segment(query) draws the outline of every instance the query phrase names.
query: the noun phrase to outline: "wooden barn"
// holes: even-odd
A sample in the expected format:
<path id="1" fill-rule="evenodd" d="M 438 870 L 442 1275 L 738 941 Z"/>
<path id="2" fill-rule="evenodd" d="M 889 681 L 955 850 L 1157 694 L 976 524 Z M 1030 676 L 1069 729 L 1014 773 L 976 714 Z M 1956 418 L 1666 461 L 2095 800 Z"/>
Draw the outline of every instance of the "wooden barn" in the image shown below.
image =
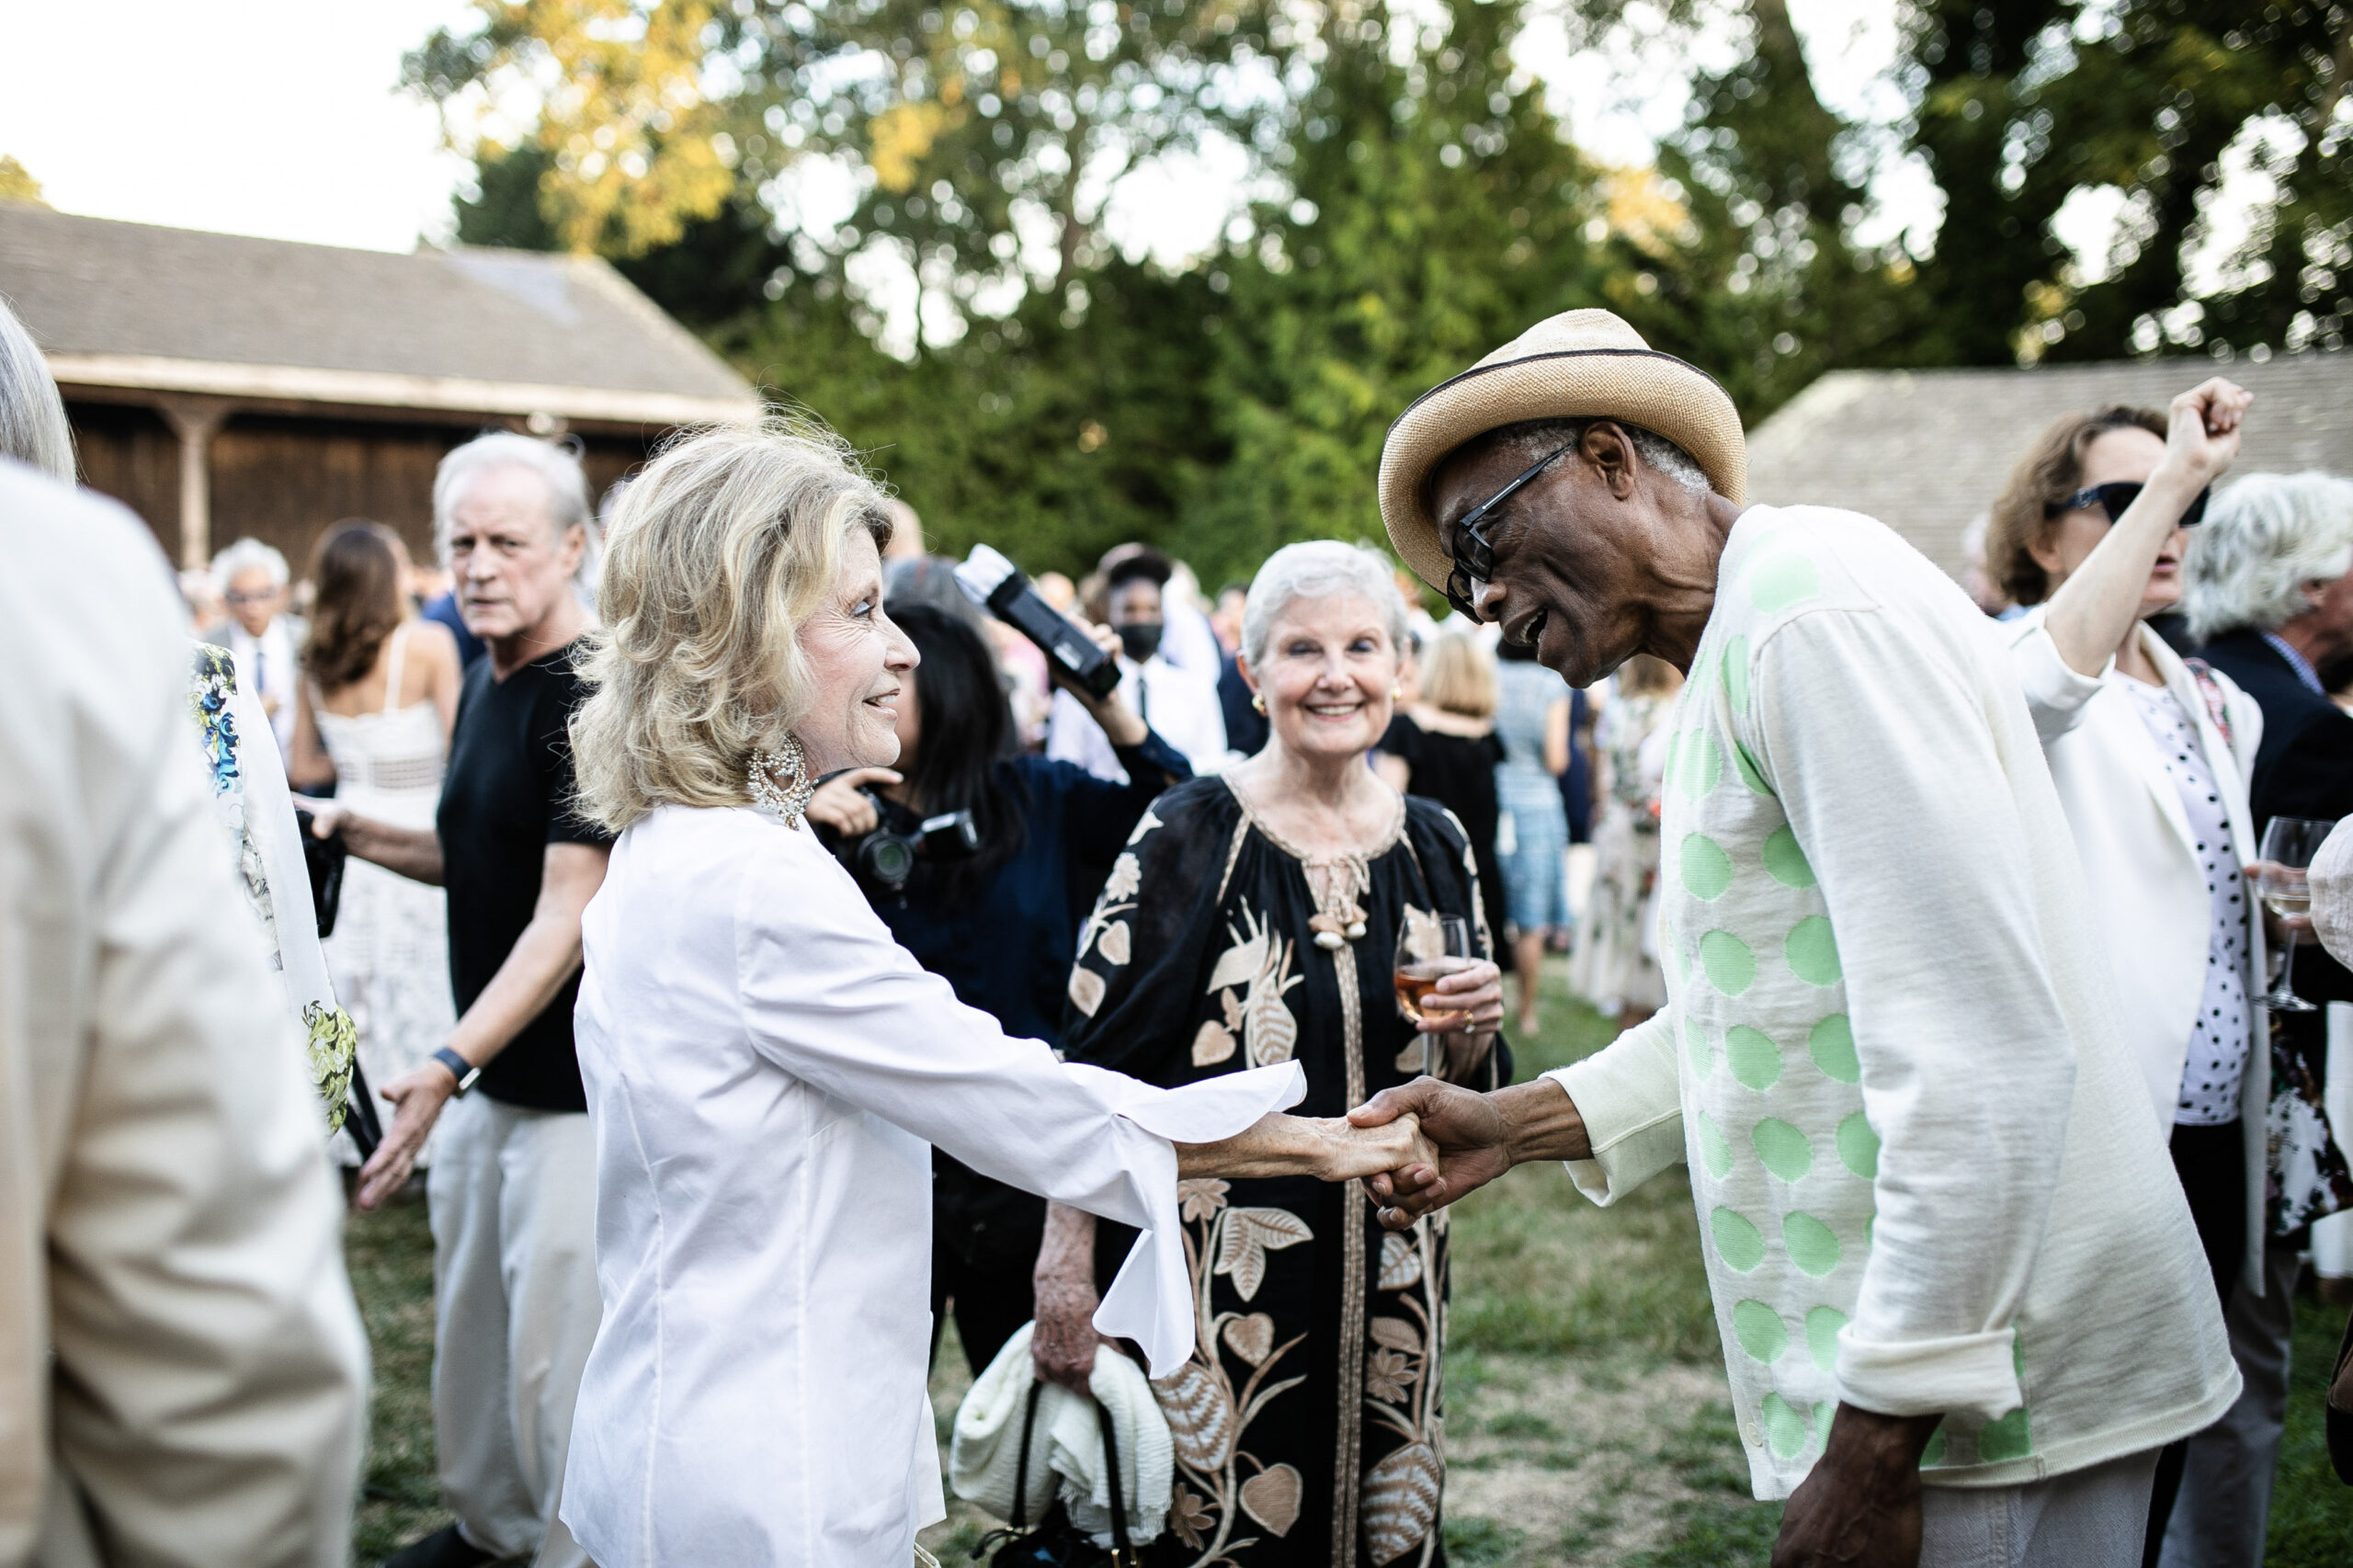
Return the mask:
<path id="1" fill-rule="evenodd" d="M 1811 503 L 1858 510 L 1887 523 L 1958 579 L 1962 571 L 1964 534 L 1985 515 L 2011 470 L 2040 431 L 2061 414 L 2120 403 L 2165 411 L 2172 397 L 2214 374 L 2226 375 L 2256 394 L 2233 474 L 2316 469 L 2353 475 L 2353 350 L 2219 363 L 2208 358 L 2155 359 L 2035 368 L 1833 372 L 1821 378 L 1749 434 L 1749 499 L 1771 505 Z"/>
<path id="2" fill-rule="evenodd" d="M 202 565 L 216 547 L 247 534 L 279 547 L 301 573 L 317 534 L 341 517 L 368 517 L 397 528 L 421 559 L 431 558 L 430 482 L 442 454 L 486 428 L 574 437 L 599 497 L 666 432 L 683 424 L 755 418 L 760 401 L 747 383 L 602 260 L 467 246 L 403 255 L 267 240 L 77 217 L 29 204 L 0 202 L 0 290 L 44 351 L 68 404 L 84 482 L 138 511 L 182 565 Z"/>

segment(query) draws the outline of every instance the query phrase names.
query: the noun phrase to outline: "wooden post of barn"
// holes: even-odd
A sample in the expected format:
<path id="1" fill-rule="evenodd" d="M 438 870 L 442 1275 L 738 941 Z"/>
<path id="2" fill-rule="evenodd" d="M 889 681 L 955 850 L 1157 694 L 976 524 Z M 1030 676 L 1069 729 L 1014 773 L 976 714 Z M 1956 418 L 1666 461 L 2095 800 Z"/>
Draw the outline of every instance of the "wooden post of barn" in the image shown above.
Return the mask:
<path id="1" fill-rule="evenodd" d="M 224 400 L 193 397 L 171 397 L 158 400 L 158 409 L 178 437 L 180 444 L 179 483 L 180 564 L 183 569 L 202 570 L 211 556 L 209 470 L 209 450 L 212 439 L 225 419 L 231 405 Z"/>

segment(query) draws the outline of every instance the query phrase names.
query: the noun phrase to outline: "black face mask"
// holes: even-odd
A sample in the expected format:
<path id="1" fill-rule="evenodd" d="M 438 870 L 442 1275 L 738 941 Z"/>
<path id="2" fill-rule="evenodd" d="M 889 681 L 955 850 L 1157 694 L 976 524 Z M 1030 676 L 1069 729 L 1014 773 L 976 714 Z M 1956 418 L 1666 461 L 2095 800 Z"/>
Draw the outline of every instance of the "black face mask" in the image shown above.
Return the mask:
<path id="1" fill-rule="evenodd" d="M 1157 652 L 1162 641 L 1163 625 L 1155 622 L 1127 623 L 1116 629 L 1125 655 L 1138 665 L 1147 661 Z"/>

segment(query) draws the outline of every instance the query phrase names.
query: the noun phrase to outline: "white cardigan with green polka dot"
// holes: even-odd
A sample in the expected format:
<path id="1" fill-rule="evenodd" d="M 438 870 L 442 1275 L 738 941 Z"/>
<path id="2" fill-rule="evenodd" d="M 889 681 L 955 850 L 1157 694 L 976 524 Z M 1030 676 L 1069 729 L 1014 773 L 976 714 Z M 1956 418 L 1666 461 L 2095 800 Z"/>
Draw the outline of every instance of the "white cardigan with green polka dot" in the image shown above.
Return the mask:
<path id="1" fill-rule="evenodd" d="M 1820 1454 L 1837 1401 L 1889 1414 L 1946 1415 L 1923 1463 L 1929 1482 L 1959 1485 L 2021 1483 L 2158 1446 L 2211 1423 L 2239 1392 L 2209 1278 L 2177 1183 L 2114 1028 L 2112 991 L 2063 818 L 2006 651 L 1960 589 L 1885 527 L 1849 512 L 1756 506 L 1728 540 L 1714 606 L 1677 712 L 1663 820 L 1659 940 L 1670 999 L 1665 1011 L 1597 1056 L 1555 1074 L 1583 1112 L 1597 1155 L 1569 1167 L 1580 1188 L 1603 1203 L 1676 1160 L 1688 1160 L 1735 1405 L 1757 1495 L 1787 1496 Z"/>

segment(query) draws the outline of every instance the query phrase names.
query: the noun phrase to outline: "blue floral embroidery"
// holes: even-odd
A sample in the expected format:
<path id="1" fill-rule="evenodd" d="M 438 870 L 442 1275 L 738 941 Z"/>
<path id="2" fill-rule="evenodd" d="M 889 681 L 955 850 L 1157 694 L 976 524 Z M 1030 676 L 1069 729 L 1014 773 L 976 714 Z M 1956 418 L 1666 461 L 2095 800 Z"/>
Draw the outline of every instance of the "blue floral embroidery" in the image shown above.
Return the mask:
<path id="1" fill-rule="evenodd" d="M 217 796 L 228 794 L 238 786 L 240 775 L 237 755 L 238 739 L 229 704 L 237 687 L 233 657 L 225 648 L 199 643 L 196 646 L 194 677 L 189 696 L 190 711 L 199 727 Z"/>

